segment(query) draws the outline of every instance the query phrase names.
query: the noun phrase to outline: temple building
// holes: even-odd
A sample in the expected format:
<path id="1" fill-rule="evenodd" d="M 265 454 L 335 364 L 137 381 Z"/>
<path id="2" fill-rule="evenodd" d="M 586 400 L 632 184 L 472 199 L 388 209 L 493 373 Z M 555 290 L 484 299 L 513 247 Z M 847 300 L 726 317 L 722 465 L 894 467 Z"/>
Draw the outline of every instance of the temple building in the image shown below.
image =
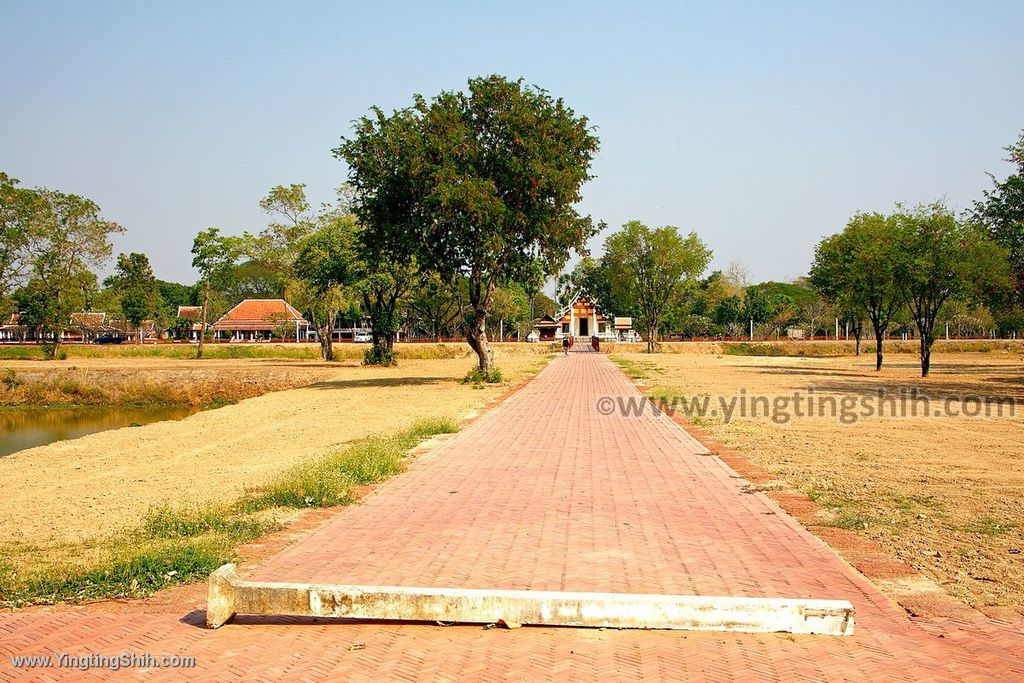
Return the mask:
<path id="1" fill-rule="evenodd" d="M 177 311 L 177 317 L 193 322 L 191 328 L 188 334 L 189 339 L 196 341 L 203 328 L 202 318 L 203 314 L 203 306 L 185 306 L 179 305 Z"/>
<path id="2" fill-rule="evenodd" d="M 246 299 L 227 312 L 210 327 L 216 337 L 233 341 L 265 341 L 276 338 L 304 341 L 308 338 L 310 324 L 300 312 L 283 299 Z"/>
<path id="3" fill-rule="evenodd" d="M 573 298 L 556 316 L 546 315 L 540 318 L 534 325 L 533 331 L 528 338 L 532 341 L 554 341 L 570 335 L 577 338 L 589 338 L 593 336 L 606 340 L 616 340 L 631 339 L 636 336 L 632 329 L 631 318 L 609 318 L 599 312 L 596 303 L 586 292 L 580 291 Z"/>

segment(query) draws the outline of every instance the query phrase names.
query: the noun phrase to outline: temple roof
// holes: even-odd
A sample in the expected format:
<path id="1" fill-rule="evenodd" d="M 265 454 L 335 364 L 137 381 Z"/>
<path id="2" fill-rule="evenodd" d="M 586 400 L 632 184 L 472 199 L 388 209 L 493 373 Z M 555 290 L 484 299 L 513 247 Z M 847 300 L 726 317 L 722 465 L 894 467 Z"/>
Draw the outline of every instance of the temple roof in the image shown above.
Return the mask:
<path id="1" fill-rule="evenodd" d="M 245 331 L 270 330 L 284 323 L 293 323 L 308 324 L 300 312 L 283 299 L 245 299 L 225 314 L 210 328 L 216 331 L 225 330 L 241 330 Z"/>

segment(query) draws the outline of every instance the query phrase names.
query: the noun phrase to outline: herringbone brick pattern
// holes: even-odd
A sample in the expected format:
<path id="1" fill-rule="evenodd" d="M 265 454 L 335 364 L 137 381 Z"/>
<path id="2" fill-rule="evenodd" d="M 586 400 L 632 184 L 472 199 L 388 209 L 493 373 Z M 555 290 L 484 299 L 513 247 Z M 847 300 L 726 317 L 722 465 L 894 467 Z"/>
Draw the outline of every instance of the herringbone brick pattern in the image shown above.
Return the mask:
<path id="1" fill-rule="evenodd" d="M 601 415 L 597 407 L 600 398 L 638 396 L 636 389 L 602 354 L 577 353 L 556 360 L 537 379 L 355 506 L 340 513 L 317 532 L 246 573 L 254 578 L 282 581 L 558 590 L 846 598 L 857 607 L 857 634 L 848 638 L 835 637 L 528 628 L 510 631 L 469 626 L 327 622 L 311 620 L 242 618 L 215 632 L 198 627 L 203 615 L 17 615 L 0 618 L 0 679 L 16 675 L 8 666 L 11 654 L 150 652 L 159 655 L 186 654 L 197 659 L 199 669 L 187 673 L 191 680 L 622 680 L 987 680 L 1024 678 L 1024 637 L 994 621 L 913 623 L 877 589 L 767 498 L 744 487 L 745 482 L 664 416 Z M 183 677 L 183 671 L 122 671 L 116 675 L 151 679 Z M 50 672 L 51 677 L 86 677 L 79 671 Z M 88 676 L 107 677 L 111 672 L 93 671 Z"/>

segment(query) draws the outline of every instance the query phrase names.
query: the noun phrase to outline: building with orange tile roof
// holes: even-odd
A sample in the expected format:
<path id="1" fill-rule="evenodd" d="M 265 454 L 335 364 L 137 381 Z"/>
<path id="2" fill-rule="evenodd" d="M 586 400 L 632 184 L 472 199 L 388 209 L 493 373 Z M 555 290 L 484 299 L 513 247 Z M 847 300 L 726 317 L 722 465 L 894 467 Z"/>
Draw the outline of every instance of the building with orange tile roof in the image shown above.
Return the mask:
<path id="1" fill-rule="evenodd" d="M 299 311 L 283 299 L 245 299 L 227 312 L 210 327 L 216 337 L 236 341 L 261 341 L 277 338 L 305 341 L 309 335 L 310 324 Z"/>

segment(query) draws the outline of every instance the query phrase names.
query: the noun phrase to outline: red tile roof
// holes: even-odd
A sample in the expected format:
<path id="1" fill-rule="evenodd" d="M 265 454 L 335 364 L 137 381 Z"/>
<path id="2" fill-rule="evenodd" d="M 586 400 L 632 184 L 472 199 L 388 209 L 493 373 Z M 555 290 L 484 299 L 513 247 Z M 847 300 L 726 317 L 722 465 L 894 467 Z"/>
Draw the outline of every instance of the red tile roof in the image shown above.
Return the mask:
<path id="1" fill-rule="evenodd" d="M 72 326 L 97 330 L 103 328 L 106 323 L 106 313 L 100 312 L 77 312 L 71 314 L 71 322 Z"/>
<path id="2" fill-rule="evenodd" d="M 177 317 L 183 318 L 194 321 L 200 320 L 202 316 L 202 306 L 178 306 L 177 313 Z"/>
<path id="3" fill-rule="evenodd" d="M 251 331 L 271 331 L 284 323 L 293 323 L 308 324 L 300 312 L 283 299 L 246 299 L 234 307 L 218 320 L 211 328 L 215 331 L 230 331 L 234 330 Z"/>

